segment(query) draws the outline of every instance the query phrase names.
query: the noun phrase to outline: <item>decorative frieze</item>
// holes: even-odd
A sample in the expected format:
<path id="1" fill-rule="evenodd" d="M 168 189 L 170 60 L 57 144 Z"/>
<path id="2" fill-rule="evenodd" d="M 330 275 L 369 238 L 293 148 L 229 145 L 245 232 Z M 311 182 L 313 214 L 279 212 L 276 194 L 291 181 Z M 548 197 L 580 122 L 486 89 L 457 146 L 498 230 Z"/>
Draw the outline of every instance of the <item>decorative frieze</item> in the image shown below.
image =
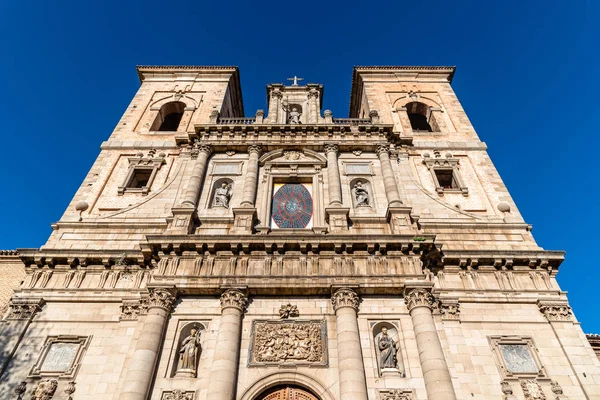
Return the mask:
<path id="1" fill-rule="evenodd" d="M 415 400 L 414 391 L 407 389 L 386 389 L 384 390 L 379 390 L 379 400 Z"/>
<path id="2" fill-rule="evenodd" d="M 308 321 L 253 321 L 250 354 L 250 365 L 290 364 L 299 365 L 327 365 L 326 321 L 322 320 L 310 320 Z"/>
<path id="3" fill-rule="evenodd" d="M 417 307 L 426 307 L 432 309 L 433 307 L 434 299 L 429 289 L 421 288 L 416 288 L 414 289 L 407 289 L 404 297 L 405 303 L 409 311 Z"/>
<path id="4" fill-rule="evenodd" d="M 335 311 L 342 307 L 350 307 L 355 309 L 355 311 L 358 311 L 359 303 L 359 297 L 357 293 L 353 289 L 347 288 L 340 288 L 333 293 L 331 300 Z"/>
<path id="5" fill-rule="evenodd" d="M 538 302 L 538 306 L 540 310 L 544 315 L 548 321 L 573 321 L 573 315 L 570 307 L 567 303 L 553 302 Z"/>
<path id="6" fill-rule="evenodd" d="M 441 316 L 442 314 L 442 319 L 449 320 L 460 320 L 460 303 L 455 300 L 452 301 L 446 300 L 439 302 L 439 308 Z"/>
<path id="7" fill-rule="evenodd" d="M 139 300 L 123 300 L 121 307 L 121 311 L 120 320 L 126 321 L 129 320 L 137 320 L 139 316 L 147 313 L 148 308 L 148 304 L 147 297 Z"/>
<path id="8" fill-rule="evenodd" d="M 9 305 L 9 311 L 6 320 L 25 320 L 30 319 L 34 317 L 36 313 L 40 311 L 45 303 L 44 299 L 21 300 L 23 299 L 13 299 Z"/>
<path id="9" fill-rule="evenodd" d="M 164 288 L 157 287 L 153 288 L 149 288 L 148 304 L 148 308 L 158 307 L 166 310 L 171 311 L 176 299 L 176 293 L 175 289 L 171 288 Z"/>
<path id="10" fill-rule="evenodd" d="M 194 400 L 194 392 L 192 391 L 183 391 L 178 389 L 174 389 L 176 390 L 163 392 L 161 400 Z"/>
<path id="11" fill-rule="evenodd" d="M 239 309 L 243 312 L 246 308 L 248 304 L 248 300 L 245 294 L 239 290 L 235 289 L 229 289 L 222 294 L 220 300 L 222 310 L 223 309 L 231 307 Z"/>

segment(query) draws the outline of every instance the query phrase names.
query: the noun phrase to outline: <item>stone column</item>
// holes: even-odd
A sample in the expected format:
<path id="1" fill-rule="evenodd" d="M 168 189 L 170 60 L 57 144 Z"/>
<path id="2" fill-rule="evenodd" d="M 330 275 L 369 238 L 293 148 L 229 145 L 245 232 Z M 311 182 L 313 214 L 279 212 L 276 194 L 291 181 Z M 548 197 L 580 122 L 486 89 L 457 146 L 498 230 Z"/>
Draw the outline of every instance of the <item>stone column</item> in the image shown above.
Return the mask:
<path id="1" fill-rule="evenodd" d="M 338 361 L 340 394 L 340 399 L 347 400 L 368 400 L 365 372 L 359 333 L 357 314 L 359 298 L 356 292 L 349 288 L 340 288 L 334 292 L 331 299 L 336 316 L 337 334 Z"/>
<path id="2" fill-rule="evenodd" d="M 404 296 L 405 302 L 411 316 L 415 333 L 416 341 L 428 399 L 431 400 L 456 400 L 456 396 L 453 387 L 451 378 L 434 321 L 432 313 L 433 298 L 429 288 L 407 288 Z"/>
<path id="3" fill-rule="evenodd" d="M 261 145 L 249 145 L 248 148 L 249 159 L 245 177 L 241 206 L 244 207 L 254 207 L 256 195 L 258 175 L 258 160 L 262 150 Z"/>
<path id="4" fill-rule="evenodd" d="M 0 378 L 4 375 L 10 361 L 13 357 L 20 344 L 22 339 L 35 315 L 40 311 L 45 303 L 44 299 L 25 299 L 13 298 L 10 303 L 9 307 L 9 311 L 3 324 L 0 333 L 5 340 L 3 345 L 0 349 Z"/>
<path id="5" fill-rule="evenodd" d="M 342 196 L 337 154 L 339 150 L 338 145 L 334 144 L 326 144 L 324 148 L 327 159 L 327 163 L 329 194 L 329 206 L 342 206 Z"/>
<path id="6" fill-rule="evenodd" d="M 236 392 L 237 378 L 241 337 L 241 329 L 243 313 L 247 305 L 247 297 L 241 291 L 234 289 L 229 289 L 224 292 L 220 298 L 222 313 L 216 347 L 212 364 L 211 369 L 207 399 L 216 400 L 234 400 Z"/>
<path id="7" fill-rule="evenodd" d="M 402 205 L 398 191 L 396 181 L 393 172 L 389 154 L 389 144 L 380 144 L 375 148 L 380 161 L 384 183 L 386 195 L 390 207 Z"/>
<path id="8" fill-rule="evenodd" d="M 198 146 L 198 156 L 186 189 L 183 201 L 183 205 L 188 206 L 196 207 L 201 190 L 201 186 L 204 179 L 205 170 L 207 165 L 208 158 L 212 152 L 212 146 L 204 144 Z"/>
<path id="9" fill-rule="evenodd" d="M 279 88 L 274 88 L 271 92 L 269 105 L 268 110 L 268 122 L 272 124 L 278 124 L 278 118 L 280 107 L 280 101 L 282 97 L 282 94 Z"/>
<path id="10" fill-rule="evenodd" d="M 159 352 L 163 341 L 167 320 L 176 299 L 176 290 L 172 287 L 154 287 L 149 289 L 148 312 L 140 329 L 140 335 L 134 352 L 128 366 L 122 391 L 119 396 L 119 400 L 147 400 L 149 389 L 154 376 Z"/>
<path id="11" fill-rule="evenodd" d="M 313 123 L 318 123 L 318 98 L 319 94 L 318 90 L 313 88 L 309 91 L 308 95 L 309 103 L 309 114 L 308 123 L 314 124 Z"/>

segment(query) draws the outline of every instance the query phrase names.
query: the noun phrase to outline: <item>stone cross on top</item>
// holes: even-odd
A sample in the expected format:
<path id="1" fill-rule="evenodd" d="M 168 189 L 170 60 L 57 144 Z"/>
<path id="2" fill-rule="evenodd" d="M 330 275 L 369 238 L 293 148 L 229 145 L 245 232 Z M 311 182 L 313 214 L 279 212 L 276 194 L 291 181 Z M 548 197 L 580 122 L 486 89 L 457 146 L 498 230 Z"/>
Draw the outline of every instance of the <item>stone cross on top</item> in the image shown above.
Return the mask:
<path id="1" fill-rule="evenodd" d="M 292 77 L 294 78 L 287 78 L 287 80 L 289 80 L 293 81 L 292 87 L 293 86 L 298 86 L 298 81 L 304 80 L 304 78 L 299 78 L 296 76 Z"/>

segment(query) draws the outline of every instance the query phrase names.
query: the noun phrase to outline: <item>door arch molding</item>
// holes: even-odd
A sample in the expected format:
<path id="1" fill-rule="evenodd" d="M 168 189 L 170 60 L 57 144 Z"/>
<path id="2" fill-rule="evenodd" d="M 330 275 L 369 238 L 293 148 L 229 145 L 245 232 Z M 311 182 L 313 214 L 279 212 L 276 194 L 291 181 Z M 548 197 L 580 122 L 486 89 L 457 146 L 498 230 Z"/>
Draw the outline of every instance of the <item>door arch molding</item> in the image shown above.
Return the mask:
<path id="1" fill-rule="evenodd" d="M 312 377 L 296 372 L 275 372 L 258 380 L 245 390 L 240 400 L 256 400 L 262 393 L 271 388 L 280 385 L 296 385 L 302 387 L 304 387 L 312 392 L 322 400 L 335 400 L 335 399 L 331 392 L 319 381 Z"/>

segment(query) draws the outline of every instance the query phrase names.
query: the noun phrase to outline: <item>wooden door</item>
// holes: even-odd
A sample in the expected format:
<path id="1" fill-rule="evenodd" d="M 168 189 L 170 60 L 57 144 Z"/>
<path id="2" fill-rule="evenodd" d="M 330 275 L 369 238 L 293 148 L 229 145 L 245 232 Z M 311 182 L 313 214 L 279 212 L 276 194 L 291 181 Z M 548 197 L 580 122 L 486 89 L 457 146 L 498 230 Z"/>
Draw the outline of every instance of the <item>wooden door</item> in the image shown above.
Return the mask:
<path id="1" fill-rule="evenodd" d="M 317 400 L 319 399 L 307 391 L 297 388 L 287 386 L 289 387 L 279 387 L 273 390 L 268 391 L 267 393 L 260 396 L 257 400 Z"/>

